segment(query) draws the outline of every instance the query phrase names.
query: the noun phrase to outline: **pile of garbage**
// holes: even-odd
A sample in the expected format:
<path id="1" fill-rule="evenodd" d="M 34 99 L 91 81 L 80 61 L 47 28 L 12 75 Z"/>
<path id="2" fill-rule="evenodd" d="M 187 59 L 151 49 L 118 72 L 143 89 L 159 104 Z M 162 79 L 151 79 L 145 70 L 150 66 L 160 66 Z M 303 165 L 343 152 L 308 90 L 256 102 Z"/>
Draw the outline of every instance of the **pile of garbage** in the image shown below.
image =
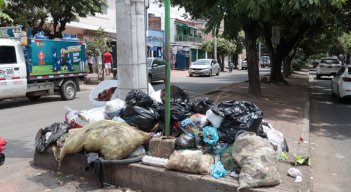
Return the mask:
<path id="1" fill-rule="evenodd" d="M 149 140 L 155 138 L 160 137 L 164 134 L 165 112 L 164 104 L 165 98 L 165 90 L 155 91 L 149 84 L 149 94 L 145 93 L 139 90 L 133 90 L 129 92 L 125 100 L 117 99 L 116 88 L 117 83 L 115 81 L 107 83 L 102 81 L 92 92 L 89 98 L 95 107 L 88 110 L 76 110 L 66 107 L 65 123 L 55 123 L 38 131 L 36 138 L 35 146 L 36 152 L 44 152 L 52 147 L 56 159 L 61 162 L 67 154 L 83 152 L 87 155 L 87 161 L 90 167 L 99 167 L 97 162 L 122 160 L 138 157 L 136 161 L 141 161 L 146 164 L 165 167 L 166 169 L 199 174 L 209 174 L 215 178 L 228 176 L 239 177 L 240 188 L 271 186 L 280 184 L 280 178 L 276 165 L 277 160 L 282 159 L 287 156 L 289 149 L 282 133 L 276 130 L 268 123 L 263 120 L 263 113 L 253 102 L 229 100 L 216 103 L 207 97 L 200 97 L 190 100 L 186 90 L 172 85 L 170 109 L 171 117 L 171 134 L 175 141 L 174 151 L 168 159 L 155 157 L 149 154 Z M 110 98 L 110 100 L 99 100 L 99 98 Z"/>

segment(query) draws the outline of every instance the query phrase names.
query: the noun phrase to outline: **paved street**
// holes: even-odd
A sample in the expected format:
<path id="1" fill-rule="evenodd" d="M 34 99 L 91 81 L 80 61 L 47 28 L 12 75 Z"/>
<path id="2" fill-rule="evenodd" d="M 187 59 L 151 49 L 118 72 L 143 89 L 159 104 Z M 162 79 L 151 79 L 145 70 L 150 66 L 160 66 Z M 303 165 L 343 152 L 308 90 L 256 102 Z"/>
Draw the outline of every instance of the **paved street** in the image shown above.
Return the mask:
<path id="1" fill-rule="evenodd" d="M 351 143 L 351 126 L 350 122 L 351 106 L 351 102 L 349 101 L 345 103 L 337 103 L 336 98 L 332 97 L 330 87 L 330 82 L 331 78 L 326 77 L 316 81 L 314 72 L 311 72 L 310 79 L 310 134 L 312 162 L 311 170 L 311 174 L 313 178 L 311 181 L 312 185 L 312 191 L 318 192 L 321 191 L 339 192 L 344 191 L 350 191 L 351 185 L 350 181 L 351 179 L 351 163 L 350 165 L 351 153 L 350 149 Z"/>

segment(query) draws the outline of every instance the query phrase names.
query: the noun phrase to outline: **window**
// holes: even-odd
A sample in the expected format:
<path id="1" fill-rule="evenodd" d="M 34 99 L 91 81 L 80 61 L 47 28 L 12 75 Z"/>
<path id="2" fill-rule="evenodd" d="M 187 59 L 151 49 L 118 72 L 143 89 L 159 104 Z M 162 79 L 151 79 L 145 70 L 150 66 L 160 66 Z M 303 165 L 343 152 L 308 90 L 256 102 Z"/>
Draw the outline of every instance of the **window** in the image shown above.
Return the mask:
<path id="1" fill-rule="evenodd" d="M 345 72 L 345 68 L 343 67 L 342 66 L 336 74 L 336 76 L 340 76 L 341 75 Z"/>
<path id="2" fill-rule="evenodd" d="M 338 60 L 336 59 L 321 59 L 320 63 L 327 64 L 340 64 Z"/>
<path id="3" fill-rule="evenodd" d="M 12 64 L 17 63 L 16 57 L 16 53 L 15 48 L 14 46 L 0 46 L 0 64 Z"/>

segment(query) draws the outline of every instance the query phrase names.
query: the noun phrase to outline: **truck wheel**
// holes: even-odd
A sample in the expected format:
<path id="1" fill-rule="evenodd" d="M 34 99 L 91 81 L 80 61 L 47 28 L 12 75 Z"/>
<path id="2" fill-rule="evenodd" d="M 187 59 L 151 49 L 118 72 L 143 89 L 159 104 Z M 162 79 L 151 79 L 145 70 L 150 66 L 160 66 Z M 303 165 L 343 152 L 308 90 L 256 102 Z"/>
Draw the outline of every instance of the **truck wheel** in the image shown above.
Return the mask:
<path id="1" fill-rule="evenodd" d="M 39 100 L 41 96 L 40 95 L 38 96 L 28 96 L 27 94 L 27 98 L 31 101 L 38 101 Z"/>
<path id="2" fill-rule="evenodd" d="M 67 100 L 71 100 L 75 98 L 77 90 L 75 82 L 71 80 L 67 80 L 69 81 L 65 81 L 60 88 L 60 94 L 62 99 Z"/>

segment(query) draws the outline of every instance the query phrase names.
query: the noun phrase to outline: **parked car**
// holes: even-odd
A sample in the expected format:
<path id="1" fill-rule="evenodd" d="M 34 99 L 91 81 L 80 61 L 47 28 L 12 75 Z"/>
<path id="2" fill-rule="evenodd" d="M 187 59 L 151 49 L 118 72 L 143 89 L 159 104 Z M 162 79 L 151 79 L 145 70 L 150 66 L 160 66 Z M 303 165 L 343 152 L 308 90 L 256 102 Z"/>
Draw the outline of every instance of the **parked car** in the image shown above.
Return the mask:
<path id="1" fill-rule="evenodd" d="M 245 70 L 246 69 L 247 71 L 248 62 L 247 64 L 247 59 L 244 59 L 241 63 L 241 70 Z"/>
<path id="2" fill-rule="evenodd" d="M 336 72 L 340 69 L 341 65 L 341 62 L 336 58 L 321 58 L 321 59 L 316 69 L 316 79 L 320 79 L 321 76 L 335 76 Z"/>
<path id="3" fill-rule="evenodd" d="M 164 82 L 166 78 L 165 69 L 165 61 L 161 58 L 147 58 L 148 79 L 148 80 L 150 83 L 156 81 L 163 80 Z"/>
<path id="4" fill-rule="evenodd" d="M 192 77 L 194 75 L 205 75 L 210 77 L 213 74 L 219 75 L 221 69 L 218 63 L 213 59 L 198 59 L 190 66 L 188 72 L 190 77 Z"/>
<path id="5" fill-rule="evenodd" d="M 266 56 L 261 56 L 260 61 L 259 59 L 259 63 L 262 68 L 266 67 L 270 67 L 271 65 L 270 57 L 265 55 Z"/>
<path id="6" fill-rule="evenodd" d="M 345 65 L 341 67 L 334 77 L 331 82 L 331 86 L 332 94 L 335 95 L 336 95 L 338 101 L 348 96 L 351 96 L 351 66 L 349 66 Z"/>

